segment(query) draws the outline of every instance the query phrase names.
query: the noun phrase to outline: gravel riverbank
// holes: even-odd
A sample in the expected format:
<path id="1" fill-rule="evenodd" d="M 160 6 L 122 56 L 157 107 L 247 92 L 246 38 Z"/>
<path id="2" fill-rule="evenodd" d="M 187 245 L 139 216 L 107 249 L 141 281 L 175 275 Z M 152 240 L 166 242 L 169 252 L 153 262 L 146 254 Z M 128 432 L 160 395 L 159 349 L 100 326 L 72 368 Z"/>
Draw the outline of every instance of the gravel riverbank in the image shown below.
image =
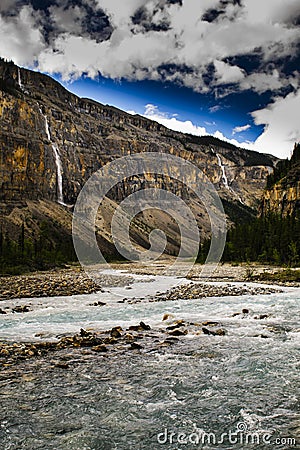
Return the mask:
<path id="1" fill-rule="evenodd" d="M 234 296 L 251 295 L 266 295 L 278 292 L 283 292 L 278 288 L 255 286 L 248 286 L 247 284 L 239 285 L 235 284 L 217 285 L 206 283 L 192 283 L 178 286 L 171 289 L 167 292 L 156 295 L 138 299 L 137 298 L 129 299 L 125 299 L 126 302 L 131 303 L 138 303 L 144 301 L 154 302 L 169 301 L 175 301 L 180 299 L 185 300 L 201 298 L 214 297 Z"/>
<path id="2" fill-rule="evenodd" d="M 104 287 L 108 285 L 121 286 L 127 285 L 132 283 L 132 277 L 128 276 L 107 275 L 103 274 L 100 278 L 100 286 L 92 281 L 79 266 L 66 269 L 59 269 L 50 271 L 33 273 L 24 275 L 0 277 L 0 300 L 6 300 L 18 298 L 48 297 L 59 296 L 65 296 L 87 294 L 95 293 L 101 290 L 102 286 Z"/>
<path id="3" fill-rule="evenodd" d="M 165 267 L 164 261 L 141 268 L 140 264 L 129 263 L 111 264 L 111 268 L 124 271 L 125 273 L 121 275 L 104 274 L 99 277 L 100 283 L 96 284 L 90 279 L 80 267 L 76 266 L 65 269 L 60 269 L 15 276 L 6 276 L 0 277 L 0 300 L 6 300 L 18 298 L 65 296 L 95 293 L 101 291 L 102 287 L 111 286 L 123 286 L 131 284 L 133 280 L 130 274 L 147 275 L 161 275 Z M 233 266 L 229 264 L 219 265 L 209 281 L 241 282 L 246 281 L 253 281 L 262 274 L 274 273 L 278 269 L 271 266 L 256 265 L 252 267 L 245 265 Z M 220 289 L 216 288 L 207 288 L 209 296 L 230 295 L 234 295 L 235 289 L 226 287 Z M 201 281 L 201 265 L 196 264 L 190 272 L 187 278 L 193 281 Z M 286 282 L 277 283 L 274 280 L 271 284 L 276 284 L 288 286 L 299 286 L 299 283 L 292 283 Z M 208 296 L 203 292 L 204 286 L 199 295 L 202 297 Z M 242 295 L 245 289 L 241 289 L 241 293 L 235 295 Z M 229 288 L 232 294 L 227 294 Z M 248 290 L 245 294 L 249 294 Z"/>

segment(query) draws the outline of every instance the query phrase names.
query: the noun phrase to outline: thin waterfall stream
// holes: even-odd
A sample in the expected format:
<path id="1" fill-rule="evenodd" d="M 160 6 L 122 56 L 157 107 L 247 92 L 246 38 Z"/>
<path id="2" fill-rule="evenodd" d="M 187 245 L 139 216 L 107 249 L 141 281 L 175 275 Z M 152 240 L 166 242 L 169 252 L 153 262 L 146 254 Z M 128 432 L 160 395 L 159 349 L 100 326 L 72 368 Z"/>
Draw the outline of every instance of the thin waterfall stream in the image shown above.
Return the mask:
<path id="1" fill-rule="evenodd" d="M 62 162 L 60 157 L 59 150 L 56 144 L 52 142 L 49 124 L 48 120 L 47 115 L 44 115 L 41 110 L 40 111 L 44 118 L 45 124 L 45 131 L 48 139 L 51 144 L 55 161 L 57 173 L 57 200 L 59 204 L 65 205 L 63 194 L 63 175 L 62 177 L 63 171 Z"/>
<path id="2" fill-rule="evenodd" d="M 241 198 L 233 189 L 229 184 L 224 164 L 222 162 L 221 156 L 216 152 L 212 149 L 211 149 L 214 154 L 216 155 L 218 162 L 219 167 L 221 168 L 222 178 L 223 183 L 226 189 L 232 192 L 238 199 L 240 203 L 244 205 L 244 203 Z"/>

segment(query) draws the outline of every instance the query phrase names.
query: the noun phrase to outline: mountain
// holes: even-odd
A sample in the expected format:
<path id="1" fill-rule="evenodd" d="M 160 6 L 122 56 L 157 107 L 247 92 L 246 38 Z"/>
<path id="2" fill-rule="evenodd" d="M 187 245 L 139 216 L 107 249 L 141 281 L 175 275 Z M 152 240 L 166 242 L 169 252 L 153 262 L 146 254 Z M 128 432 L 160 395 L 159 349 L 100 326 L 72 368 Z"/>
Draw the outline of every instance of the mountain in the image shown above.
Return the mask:
<path id="1" fill-rule="evenodd" d="M 114 107 L 76 96 L 68 91 L 51 77 L 18 67 L 12 63 L 0 60 L 0 134 L 1 156 L 0 164 L 1 176 L 0 184 L 1 236 L 16 242 L 20 237 L 20 229 L 24 240 L 35 242 L 41 238 L 41 232 L 52 249 L 71 237 L 72 208 L 82 187 L 92 174 L 105 164 L 121 156 L 143 152 L 161 152 L 173 154 L 192 162 L 204 172 L 216 187 L 223 202 L 230 223 L 246 219 L 255 213 L 265 186 L 267 175 L 271 173 L 278 161 L 275 157 L 239 148 L 209 136 L 199 137 L 172 131 L 159 124 L 138 115 L 131 115 Z M 138 215 L 132 226 L 133 239 L 137 246 L 148 247 L 147 233 L 160 226 L 166 230 L 168 241 L 167 252 L 175 254 L 179 244 L 178 228 L 167 215 L 155 210 Z M 118 203 L 133 191 L 133 183 L 126 179 L 111 191 L 98 215 L 98 237 L 100 245 L 107 254 L 113 256 L 115 251 L 110 234 L 110 220 Z M 150 177 L 146 175 L 134 178 L 134 190 L 147 186 L 169 188 L 178 194 L 184 194 L 184 187 L 165 177 Z M 195 198 L 189 198 L 189 205 L 194 212 L 202 235 L 209 234 L 210 224 L 205 208 Z"/>
<path id="2" fill-rule="evenodd" d="M 266 215 L 269 213 L 278 213 L 285 216 L 295 215 L 300 209 L 300 145 L 299 143 L 295 145 L 291 159 L 279 161 L 274 171 L 274 173 L 269 176 L 267 182 L 267 187 L 263 195 L 262 200 L 261 211 L 262 215 Z"/>
<path id="3" fill-rule="evenodd" d="M 297 267 L 300 263 L 300 152 L 300 145 L 296 144 L 291 158 L 279 161 L 272 174 L 268 176 L 265 190 L 263 194 L 259 211 L 259 215 L 245 224 L 238 224 L 229 231 L 223 257 L 224 261 L 234 261 L 238 262 L 245 261 L 252 261 L 278 265 L 285 265 L 289 267 Z M 206 254 L 202 250 L 202 259 Z"/>

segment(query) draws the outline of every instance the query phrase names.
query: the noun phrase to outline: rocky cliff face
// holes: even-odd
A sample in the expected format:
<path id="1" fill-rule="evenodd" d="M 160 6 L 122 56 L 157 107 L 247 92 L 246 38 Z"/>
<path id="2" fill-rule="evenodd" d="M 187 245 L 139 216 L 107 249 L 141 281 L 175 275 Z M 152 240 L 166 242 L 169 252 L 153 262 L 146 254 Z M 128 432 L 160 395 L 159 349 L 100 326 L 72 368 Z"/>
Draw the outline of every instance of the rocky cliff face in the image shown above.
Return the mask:
<path id="1" fill-rule="evenodd" d="M 274 173 L 270 178 L 268 183 L 269 185 L 262 196 L 261 214 L 278 213 L 284 216 L 295 215 L 300 212 L 300 145 L 296 143 L 293 155 L 290 161 L 280 161 Z"/>
<path id="2" fill-rule="evenodd" d="M 283 186 L 282 183 L 279 183 L 270 190 L 266 191 L 263 198 L 263 209 L 264 213 L 270 212 L 279 213 L 285 215 L 292 215 L 295 211 L 300 209 L 300 180 L 293 185 L 287 186 Z"/>
<path id="3" fill-rule="evenodd" d="M 246 206 L 253 208 L 257 206 L 265 185 L 266 176 L 272 171 L 276 159 L 270 156 L 244 150 L 210 137 L 196 137 L 172 131 L 157 123 L 136 115 L 130 115 L 115 108 L 73 95 L 48 76 L 20 68 L 11 63 L 0 61 L 0 146 L 1 150 L 0 167 L 0 201 L 7 218 L 13 209 L 26 207 L 27 202 L 51 201 L 61 204 L 61 208 L 70 211 L 63 204 L 70 206 L 74 204 L 81 189 L 91 174 L 113 159 L 129 154 L 143 152 L 164 152 L 173 154 L 189 160 L 203 170 L 219 191 L 221 198 L 239 205 L 242 210 Z M 131 183 L 126 182 L 119 185 L 111 195 L 111 201 L 119 201 L 132 191 Z M 151 180 L 152 185 L 167 186 L 171 180 L 161 178 Z M 134 183 L 136 189 L 143 186 L 146 180 L 138 177 Z M 195 206 L 200 218 L 203 207 Z"/>

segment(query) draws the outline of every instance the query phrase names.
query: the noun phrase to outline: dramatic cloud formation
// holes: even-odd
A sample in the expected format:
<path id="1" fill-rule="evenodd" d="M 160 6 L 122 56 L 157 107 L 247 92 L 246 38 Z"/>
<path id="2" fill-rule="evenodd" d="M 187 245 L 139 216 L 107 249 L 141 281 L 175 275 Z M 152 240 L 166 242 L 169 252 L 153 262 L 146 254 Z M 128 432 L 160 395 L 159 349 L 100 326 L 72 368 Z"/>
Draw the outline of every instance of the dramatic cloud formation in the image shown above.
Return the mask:
<path id="1" fill-rule="evenodd" d="M 289 155 L 295 142 L 300 140 L 299 123 L 300 99 L 300 90 L 296 93 L 291 93 L 283 99 L 279 97 L 270 105 L 267 108 L 253 112 L 252 114 L 257 125 L 265 125 L 265 132 L 257 139 L 255 144 L 256 148 L 264 149 L 264 151 L 280 157 L 283 155 Z"/>
<path id="2" fill-rule="evenodd" d="M 1 28 L 10 33 L 2 34 L 2 51 L 9 47 L 13 58 L 21 60 L 19 52 L 13 52 L 14 48 L 22 47 L 28 54 L 24 59 L 37 64 L 40 70 L 54 73 L 59 69 L 65 78 L 87 74 L 93 77 L 98 71 L 112 78 L 153 79 L 168 79 L 179 82 L 200 91 L 214 85 L 242 83 L 243 88 L 255 88 L 256 79 L 236 64 L 232 65 L 227 58 L 254 53 L 260 53 L 262 64 L 257 73 L 276 79 L 270 88 L 279 89 L 287 83 L 284 73 L 270 73 L 268 63 L 296 53 L 300 30 L 293 24 L 300 11 L 299 2 L 292 0 L 267 0 L 262 1 L 250 0 L 239 1 L 199 0 L 129 0 L 122 2 L 118 0 L 95 0 L 31 2 L 6 0 L 1 4 L 2 19 Z M 215 68 L 209 81 L 203 76 L 211 64 Z M 265 83 L 258 81 L 261 91 Z M 27 35 L 26 47 L 22 38 Z M 36 8 L 39 3 L 45 7 Z M 46 42 L 41 43 L 41 35 Z"/>
<path id="3" fill-rule="evenodd" d="M 243 70 L 236 66 L 232 66 L 222 61 L 215 61 L 214 63 L 216 71 L 215 78 L 215 84 L 217 85 L 224 84 L 237 83 L 245 78 L 245 75 Z"/>
<path id="4" fill-rule="evenodd" d="M 84 76 L 95 78 L 100 74 L 106 78 L 133 80 L 151 80 L 187 87 L 198 93 L 215 96 L 216 100 L 238 93 L 249 92 L 261 95 L 271 91 L 275 102 L 269 97 L 269 104 L 253 115 L 257 124 L 265 125 L 265 131 L 259 142 L 264 145 L 270 141 L 274 129 L 272 115 L 277 117 L 280 100 L 285 104 L 290 104 L 289 98 L 298 96 L 299 80 L 298 66 L 292 63 L 298 55 L 300 42 L 299 20 L 300 16 L 300 0 L 165 0 L 40 0 L 2 0 L 0 6 L 0 22 L 1 56 L 13 60 L 18 64 L 52 74 L 59 73 L 66 82 Z M 292 135 L 299 139 L 298 127 L 285 134 L 283 125 L 281 135 L 287 143 Z M 218 103 L 210 108 L 211 113 L 218 112 Z"/>
<path id="5" fill-rule="evenodd" d="M 7 18 L 4 16 L 0 15 L 0 32 L 1 52 L 1 56 L 8 59 L 12 59 L 18 64 L 31 66 L 39 57 L 45 48 L 41 31 L 38 27 L 36 27 L 37 18 L 33 13 L 31 6 L 23 6 L 18 15 Z M 4 4 L 8 7 L 11 2 L 7 2 Z"/>

